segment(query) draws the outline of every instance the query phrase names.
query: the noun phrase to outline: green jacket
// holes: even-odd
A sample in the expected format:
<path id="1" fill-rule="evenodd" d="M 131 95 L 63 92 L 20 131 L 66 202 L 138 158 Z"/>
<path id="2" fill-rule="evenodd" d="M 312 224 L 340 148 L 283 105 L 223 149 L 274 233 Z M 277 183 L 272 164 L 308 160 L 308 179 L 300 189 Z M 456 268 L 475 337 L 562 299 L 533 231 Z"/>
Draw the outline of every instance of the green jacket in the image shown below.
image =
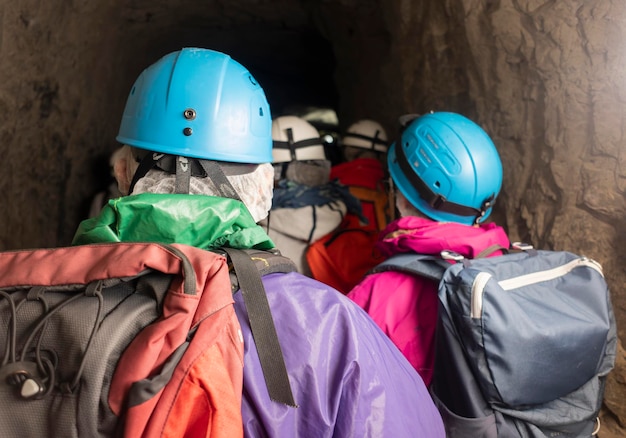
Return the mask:
<path id="1" fill-rule="evenodd" d="M 112 242 L 139 242 L 180 243 L 204 249 L 213 249 L 221 247 L 228 247 L 246 249 L 270 249 L 275 246 L 263 229 L 256 223 L 243 203 L 232 199 L 200 195 L 168 194 L 157 194 L 145 193 L 110 200 L 98 216 L 84 221 L 80 224 L 72 242 L 73 245 Z"/>

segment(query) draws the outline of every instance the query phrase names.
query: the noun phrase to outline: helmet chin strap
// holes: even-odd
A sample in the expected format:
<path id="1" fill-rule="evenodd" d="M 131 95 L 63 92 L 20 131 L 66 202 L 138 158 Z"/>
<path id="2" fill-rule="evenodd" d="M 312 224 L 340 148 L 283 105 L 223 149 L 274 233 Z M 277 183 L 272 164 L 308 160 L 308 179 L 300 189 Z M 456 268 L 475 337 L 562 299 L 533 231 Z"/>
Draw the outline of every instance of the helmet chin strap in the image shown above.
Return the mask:
<path id="1" fill-rule="evenodd" d="M 240 197 L 226 176 L 222 168 L 217 162 L 208 160 L 198 160 L 200 164 L 206 173 L 207 177 L 214 183 L 220 197 L 235 199 L 243 203 Z"/>
<path id="2" fill-rule="evenodd" d="M 175 194 L 189 194 L 191 177 L 209 178 L 214 184 L 217 191 L 217 195 L 221 197 L 234 199 L 240 201 L 241 199 L 226 176 L 220 165 L 214 161 L 152 152 L 147 154 L 142 158 L 130 184 L 129 190 L 129 194 L 131 194 L 137 182 L 148 173 L 149 170 L 156 168 L 176 176 L 175 183 Z"/>

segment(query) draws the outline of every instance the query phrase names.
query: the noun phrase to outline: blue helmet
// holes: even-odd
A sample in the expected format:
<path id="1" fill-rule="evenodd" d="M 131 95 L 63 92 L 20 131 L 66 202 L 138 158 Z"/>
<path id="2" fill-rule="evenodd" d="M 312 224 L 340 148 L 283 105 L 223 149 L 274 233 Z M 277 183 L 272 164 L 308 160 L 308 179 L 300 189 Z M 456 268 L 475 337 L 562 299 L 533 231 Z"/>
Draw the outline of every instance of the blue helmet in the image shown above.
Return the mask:
<path id="1" fill-rule="evenodd" d="M 388 158 L 389 171 L 394 183 L 409 202 L 425 215 L 436 221 L 450 221 L 470 225 L 480 223 L 488 217 L 501 188 L 503 175 L 501 161 L 495 145 L 485 131 L 478 125 L 460 114 L 445 112 L 436 112 L 421 116 L 411 121 L 401 135 L 401 143 L 392 145 L 389 151 Z"/>
<path id="2" fill-rule="evenodd" d="M 227 55 L 213 50 L 194 48 L 185 48 L 165 56 L 142 72 L 133 86 L 128 97 L 117 139 L 121 143 L 148 150 L 172 155 L 218 161 L 258 164 L 272 162 L 271 116 L 268 103 L 263 90 L 247 69 Z"/>

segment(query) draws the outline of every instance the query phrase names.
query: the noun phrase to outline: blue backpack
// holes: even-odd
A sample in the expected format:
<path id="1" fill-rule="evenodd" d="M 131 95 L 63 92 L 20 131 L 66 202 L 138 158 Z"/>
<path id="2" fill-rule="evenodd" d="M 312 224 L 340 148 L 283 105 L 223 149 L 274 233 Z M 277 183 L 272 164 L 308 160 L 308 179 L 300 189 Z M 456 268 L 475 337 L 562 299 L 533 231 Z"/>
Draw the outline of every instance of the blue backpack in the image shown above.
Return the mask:
<path id="1" fill-rule="evenodd" d="M 606 375 L 613 369 L 617 345 L 616 327 L 608 288 L 600 265 L 591 259 L 564 251 L 536 250 L 528 246 L 517 246 L 524 251 L 512 251 L 500 256 L 468 260 L 454 253 L 444 252 L 441 257 L 415 254 L 403 254 L 392 257 L 375 268 L 374 272 L 397 270 L 430 278 L 439 282 L 438 292 L 440 304 L 436 342 L 435 370 L 431 387 L 431 393 L 443 417 L 448 438 L 465 437 L 587 437 L 597 434 L 600 426 L 598 415 L 603 401 Z"/>

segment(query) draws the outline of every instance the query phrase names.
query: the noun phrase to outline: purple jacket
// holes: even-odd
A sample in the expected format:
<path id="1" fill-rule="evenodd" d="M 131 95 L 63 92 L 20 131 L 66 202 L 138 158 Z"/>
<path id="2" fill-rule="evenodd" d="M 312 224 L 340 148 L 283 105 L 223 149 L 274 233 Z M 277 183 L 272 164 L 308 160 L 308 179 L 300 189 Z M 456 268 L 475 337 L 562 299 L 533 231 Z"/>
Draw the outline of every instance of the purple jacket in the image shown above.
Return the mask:
<path id="1" fill-rule="evenodd" d="M 242 410 L 245 434 L 249 437 L 304 438 L 341 437 L 419 437 L 436 438 L 445 436 L 442 421 L 420 377 L 389 340 L 359 307 L 335 290 L 317 281 L 296 273 L 266 275 L 263 279 L 298 409 L 270 401 L 249 324 L 241 292 L 234 294 L 235 307 L 244 337 L 244 376 Z M 272 242 L 238 201 L 198 195 L 139 194 L 111 201 L 99 216 L 83 222 L 74 239 L 74 244 L 148 240 L 165 243 L 179 242 L 205 249 L 226 246 L 236 248 L 272 248 Z"/>
<path id="2" fill-rule="evenodd" d="M 423 378 L 424 382 L 429 385 L 432 377 L 434 358 L 434 339 L 438 309 L 437 286 L 435 282 L 412 275 L 394 271 L 367 275 L 347 296 L 364 309 L 388 336 Z M 449 222 L 445 223 L 417 217 L 404 217 L 389 224 L 381 234 L 377 247 L 386 258 L 394 254 L 413 252 L 427 254 L 439 254 L 443 250 L 451 250 L 471 259 L 494 244 L 508 249 L 509 241 L 504 230 L 492 222 L 476 227 Z M 491 255 L 502 253 L 497 251 Z"/>
<path id="3" fill-rule="evenodd" d="M 245 434 L 250 437 L 300 437 L 304 438 L 339 437 L 425 437 L 430 438 L 445 437 L 442 420 L 422 380 L 398 350 L 366 314 L 347 298 L 328 286 L 297 273 L 267 275 L 263 279 L 285 360 L 292 388 L 298 407 L 294 408 L 271 401 L 268 396 L 253 338 L 251 333 L 241 292 L 234 294 L 235 306 L 243 331 L 245 349 L 244 370 L 243 418 Z"/>

